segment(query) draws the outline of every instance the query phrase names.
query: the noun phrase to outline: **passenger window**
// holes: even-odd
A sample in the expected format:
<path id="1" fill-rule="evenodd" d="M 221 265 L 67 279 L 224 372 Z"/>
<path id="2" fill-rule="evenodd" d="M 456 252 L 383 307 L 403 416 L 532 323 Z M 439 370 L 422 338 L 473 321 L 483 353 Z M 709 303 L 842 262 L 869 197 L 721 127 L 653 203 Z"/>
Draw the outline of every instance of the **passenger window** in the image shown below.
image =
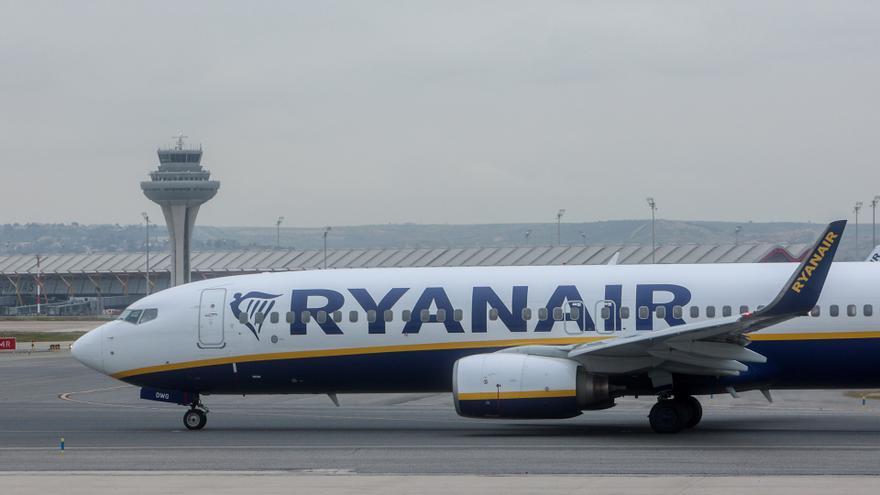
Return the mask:
<path id="1" fill-rule="evenodd" d="M 522 319 L 527 321 L 532 319 L 532 310 L 529 308 L 523 308 L 522 311 Z"/>
<path id="2" fill-rule="evenodd" d="M 731 306 L 725 305 L 722 309 L 722 316 L 724 317 L 728 317 L 732 315 L 732 310 Z"/>
<path id="3" fill-rule="evenodd" d="M 815 305 L 810 312 L 810 315 L 813 317 L 819 317 L 821 313 L 821 310 L 819 305 Z"/>
<path id="4" fill-rule="evenodd" d="M 873 306 L 870 304 L 866 304 L 863 308 L 863 312 L 864 316 L 868 317 L 872 316 L 873 312 Z"/>
<path id="5" fill-rule="evenodd" d="M 143 310 L 131 310 L 125 315 L 124 319 L 125 321 L 133 324 L 137 324 Z"/>
<path id="6" fill-rule="evenodd" d="M 265 316 L 263 313 L 259 312 L 258 311 L 255 315 L 255 323 L 260 324 L 262 324 L 265 318 Z"/>
<path id="7" fill-rule="evenodd" d="M 402 313 L 402 321 L 407 322 L 411 321 L 411 310 L 403 310 Z"/>
<path id="8" fill-rule="evenodd" d="M 691 306 L 690 309 L 690 317 L 693 318 L 699 318 L 700 313 L 699 306 Z"/>
<path id="9" fill-rule="evenodd" d="M 706 311 L 706 317 L 710 318 L 714 318 L 716 315 L 716 311 L 714 306 L 707 306 Z"/>
<path id="10" fill-rule="evenodd" d="M 749 308 L 747 305 L 743 305 L 739 307 L 740 314 L 744 314 L 749 312 Z"/>
<path id="11" fill-rule="evenodd" d="M 290 324 L 294 322 L 294 313 L 292 312 L 287 312 L 285 316 L 285 319 L 288 324 Z"/>
<path id="12" fill-rule="evenodd" d="M 666 310 L 665 306 L 658 306 L 655 311 L 658 318 L 665 318 L 666 314 Z"/>
<path id="13" fill-rule="evenodd" d="M 273 312 L 271 313 L 270 314 L 270 322 L 274 324 L 279 322 L 279 316 L 278 312 Z"/>
<path id="14" fill-rule="evenodd" d="M 453 317 L 454 321 L 459 322 L 463 320 L 463 310 L 459 309 L 455 309 L 454 312 Z"/>
<path id="15" fill-rule="evenodd" d="M 376 310 L 368 310 L 367 313 L 367 322 L 372 323 L 376 322 L 377 314 L 376 315 Z"/>
<path id="16" fill-rule="evenodd" d="M 542 308 L 538 308 L 538 318 L 541 322 L 548 319 L 548 309 L 545 307 L 540 307 Z"/>
<path id="17" fill-rule="evenodd" d="M 349 314 L 349 321 L 352 322 L 357 322 L 358 320 L 358 315 L 359 315 L 357 311 L 350 311 Z"/>
<path id="18" fill-rule="evenodd" d="M 436 321 L 439 322 L 445 322 L 446 320 L 446 310 L 444 309 L 438 309 L 436 315 Z"/>
<path id="19" fill-rule="evenodd" d="M 423 322 L 429 322 L 430 320 L 430 315 L 429 310 L 425 309 L 424 309 L 420 311 L 420 320 Z"/>
<path id="20" fill-rule="evenodd" d="M 158 314 L 158 309 L 154 308 L 144 309 L 139 322 L 142 324 L 151 321 L 157 318 Z"/>
<path id="21" fill-rule="evenodd" d="M 838 305 L 831 305 L 829 308 L 829 314 L 831 317 L 835 317 L 839 316 L 839 309 Z"/>
<path id="22" fill-rule="evenodd" d="M 323 310 L 319 310 L 316 315 L 316 319 L 317 323 L 322 324 L 326 323 L 327 319 L 327 312 Z"/>
<path id="23" fill-rule="evenodd" d="M 627 306 L 622 306 L 620 310 L 620 315 L 622 319 L 628 319 L 630 316 L 630 308 Z"/>
<path id="24" fill-rule="evenodd" d="M 391 310 L 385 310 L 384 313 L 384 320 L 385 322 L 389 322 L 393 321 L 393 311 Z"/>
<path id="25" fill-rule="evenodd" d="M 570 321 L 579 321 L 580 319 L 580 314 L 581 308 L 578 306 L 571 306 L 570 309 Z"/>
<path id="26" fill-rule="evenodd" d="M 335 311 L 333 314 L 333 318 L 334 322 L 339 323 L 342 321 L 342 312 L 340 311 Z"/>
<path id="27" fill-rule="evenodd" d="M 311 320 L 311 313 L 307 311 L 300 313 L 300 317 L 301 323 L 306 324 L 310 322 Z"/>
<path id="28" fill-rule="evenodd" d="M 851 317 L 855 317 L 857 314 L 857 309 L 856 305 L 852 304 L 848 305 L 847 306 L 847 316 Z"/>
<path id="29" fill-rule="evenodd" d="M 640 307 L 639 308 L 638 315 L 639 319 L 643 320 L 648 319 L 649 315 L 649 311 L 647 306 L 642 306 Z"/>
<path id="30" fill-rule="evenodd" d="M 489 319 L 492 321 L 496 321 L 498 318 L 498 310 L 494 308 L 493 308 L 489 310 Z"/>
<path id="31" fill-rule="evenodd" d="M 561 307 L 555 307 L 557 308 L 553 308 L 553 319 L 556 321 L 562 321 L 563 319 L 563 311 Z M 542 308 L 545 309 L 547 308 Z"/>
<path id="32" fill-rule="evenodd" d="M 248 322 L 248 316 L 246 312 L 240 312 L 238 316 L 238 319 L 239 323 L 243 324 L 247 324 Z"/>
<path id="33" fill-rule="evenodd" d="M 677 306 L 673 306 L 673 311 L 672 309 L 673 317 L 673 318 L 680 319 L 682 316 L 683 311 L 681 306 L 675 305 Z"/>
<path id="34" fill-rule="evenodd" d="M 611 317 L 611 308 L 608 306 L 603 306 L 600 311 L 600 315 L 601 319 L 606 320 L 610 319 Z"/>

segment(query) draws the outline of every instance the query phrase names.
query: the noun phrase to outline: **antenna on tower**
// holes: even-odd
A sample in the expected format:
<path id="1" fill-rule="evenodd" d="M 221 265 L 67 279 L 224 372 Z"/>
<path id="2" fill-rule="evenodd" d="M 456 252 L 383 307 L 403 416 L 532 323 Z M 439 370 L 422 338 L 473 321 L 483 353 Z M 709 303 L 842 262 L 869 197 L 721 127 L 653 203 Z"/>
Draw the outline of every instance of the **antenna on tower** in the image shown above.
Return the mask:
<path id="1" fill-rule="evenodd" d="M 180 151 L 184 149 L 184 138 L 188 138 L 189 136 L 184 135 L 182 131 L 175 136 L 172 136 L 172 138 L 176 139 L 175 150 Z"/>

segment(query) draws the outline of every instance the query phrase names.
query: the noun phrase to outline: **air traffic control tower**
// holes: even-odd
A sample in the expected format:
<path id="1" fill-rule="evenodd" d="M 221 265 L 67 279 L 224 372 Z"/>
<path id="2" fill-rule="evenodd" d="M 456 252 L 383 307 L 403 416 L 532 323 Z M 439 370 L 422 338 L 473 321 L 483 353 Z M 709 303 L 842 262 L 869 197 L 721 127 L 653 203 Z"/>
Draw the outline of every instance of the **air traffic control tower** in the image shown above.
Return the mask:
<path id="1" fill-rule="evenodd" d="M 141 182 L 141 188 L 147 197 L 161 206 L 170 236 L 171 254 L 171 287 L 190 282 L 190 245 L 196 217 L 201 205 L 215 196 L 220 185 L 219 181 L 209 180 L 210 172 L 201 167 L 202 150 L 200 145 L 198 148 L 185 147 L 183 139 L 187 136 L 177 135 L 175 145 L 169 149 L 158 149 L 159 169 L 149 173 L 151 181 Z"/>

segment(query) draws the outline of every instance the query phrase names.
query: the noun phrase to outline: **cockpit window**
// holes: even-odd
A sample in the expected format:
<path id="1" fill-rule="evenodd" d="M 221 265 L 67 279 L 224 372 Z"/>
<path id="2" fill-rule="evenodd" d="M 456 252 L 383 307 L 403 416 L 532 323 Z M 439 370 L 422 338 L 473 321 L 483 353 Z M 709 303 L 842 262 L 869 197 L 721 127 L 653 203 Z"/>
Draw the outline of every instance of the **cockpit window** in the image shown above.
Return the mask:
<path id="1" fill-rule="evenodd" d="M 144 310 L 143 311 L 139 323 L 142 324 L 149 321 L 156 319 L 158 315 L 158 309 L 154 308 L 149 308 Z"/>
<path id="2" fill-rule="evenodd" d="M 130 323 L 137 324 L 143 310 L 136 309 L 134 310 L 129 310 L 125 312 L 121 315 L 121 319 L 125 321 Z"/>
<path id="3" fill-rule="evenodd" d="M 133 324 L 141 324 L 156 319 L 158 316 L 158 308 L 149 308 L 147 309 L 132 309 L 124 311 L 119 318 L 120 319 Z"/>

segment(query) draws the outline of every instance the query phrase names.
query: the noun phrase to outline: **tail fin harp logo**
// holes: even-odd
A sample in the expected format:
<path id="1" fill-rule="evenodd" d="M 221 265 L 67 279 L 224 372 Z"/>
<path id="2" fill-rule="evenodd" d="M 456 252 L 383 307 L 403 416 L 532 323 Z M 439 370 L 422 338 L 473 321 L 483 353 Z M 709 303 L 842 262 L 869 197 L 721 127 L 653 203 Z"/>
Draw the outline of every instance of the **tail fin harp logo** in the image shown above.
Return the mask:
<path id="1" fill-rule="evenodd" d="M 245 294 L 235 293 L 230 305 L 233 314 L 236 319 L 244 324 L 254 335 L 258 341 L 262 325 L 266 318 L 274 307 L 276 298 L 280 297 L 280 294 L 272 294 L 255 291 L 251 291 Z M 246 314 L 246 320 L 242 320 L 241 314 Z"/>

